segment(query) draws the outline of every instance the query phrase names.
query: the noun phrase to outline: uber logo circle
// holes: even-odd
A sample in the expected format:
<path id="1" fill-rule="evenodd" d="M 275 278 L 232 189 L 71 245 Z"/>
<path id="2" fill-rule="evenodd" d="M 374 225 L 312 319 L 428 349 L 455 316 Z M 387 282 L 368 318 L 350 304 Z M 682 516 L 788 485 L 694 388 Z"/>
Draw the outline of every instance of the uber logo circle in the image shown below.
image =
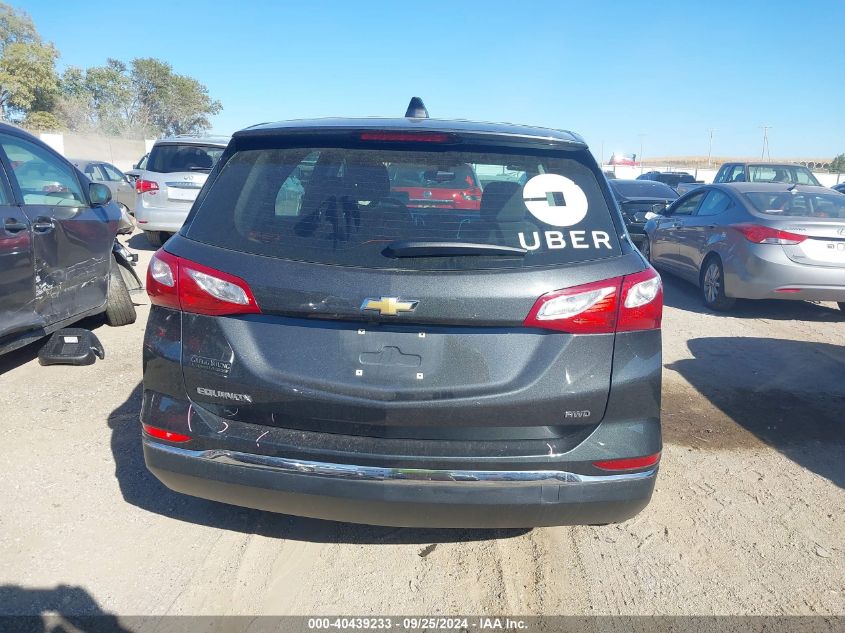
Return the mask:
<path id="1" fill-rule="evenodd" d="M 588 210 L 588 203 L 584 191 L 573 181 L 559 174 L 540 174 L 530 179 L 523 187 L 523 196 L 524 202 L 530 213 L 545 224 L 562 227 L 575 225 L 584 219 Z"/>

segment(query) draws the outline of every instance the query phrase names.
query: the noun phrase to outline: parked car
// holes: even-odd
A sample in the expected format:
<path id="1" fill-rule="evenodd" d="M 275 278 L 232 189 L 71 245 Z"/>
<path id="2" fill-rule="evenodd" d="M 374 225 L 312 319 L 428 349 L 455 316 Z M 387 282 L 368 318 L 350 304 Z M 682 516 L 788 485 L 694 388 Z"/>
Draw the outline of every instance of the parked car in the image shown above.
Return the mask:
<path id="1" fill-rule="evenodd" d="M 128 177 L 134 182 L 138 179 L 145 168 L 150 153 L 146 153 L 137 163 L 133 164 L 133 168 L 125 172 Z"/>
<path id="2" fill-rule="evenodd" d="M 737 298 L 835 301 L 845 311 L 845 196 L 822 187 L 767 183 L 737 183 L 704 186 L 680 198 L 660 217 L 648 221 L 645 230 L 648 238 L 644 252 L 655 266 L 700 286 L 705 305 L 716 310 L 729 310 Z"/>
<path id="3" fill-rule="evenodd" d="M 832 188 L 837 191 L 841 193 L 845 193 L 845 182 L 844 182 L 833 186 Z"/>
<path id="4" fill-rule="evenodd" d="M 4 353 L 27 344 L 90 315 L 104 313 L 109 324 L 117 326 L 135 322 L 135 310 L 119 268 L 127 263 L 115 259 L 113 248 L 121 212 L 104 183 L 90 181 L 67 160 L 36 138 L 10 125 L 0 123 L 0 224 L 0 352 Z"/>
<path id="5" fill-rule="evenodd" d="M 616 179 L 609 181 L 610 187 L 619 206 L 628 231 L 635 245 L 639 248 L 646 239 L 644 228 L 648 219 L 652 214 L 664 212 L 671 203 L 678 198 L 678 194 L 670 186 L 658 181 L 629 180 Z"/>
<path id="6" fill-rule="evenodd" d="M 447 165 L 445 169 L 433 168 L 429 165 L 398 164 L 388 166 L 388 175 L 390 179 L 392 193 L 403 200 L 409 209 L 460 209 L 470 211 L 479 211 L 482 191 L 472 165 L 467 164 L 457 165 Z"/>
<path id="7" fill-rule="evenodd" d="M 135 226 L 131 216 L 134 212 L 135 200 L 134 182 L 112 164 L 101 161 L 82 159 L 70 159 L 71 163 L 84 174 L 90 180 L 94 182 L 100 182 L 108 187 L 111 192 L 112 198 L 121 208 L 122 218 L 118 232 L 122 234 L 131 234 L 134 230 Z"/>
<path id="8" fill-rule="evenodd" d="M 695 181 L 693 182 L 681 182 L 677 184 L 674 188 L 678 195 L 684 195 L 689 192 L 705 184 L 703 181 Z"/>
<path id="9" fill-rule="evenodd" d="M 154 246 L 160 246 L 170 235 L 181 227 L 194 201 L 213 167 L 225 149 L 228 139 L 223 138 L 179 136 L 156 141 L 150 152 L 147 163 L 135 183 L 136 196 L 135 217 L 139 228 L 143 230 L 149 243 Z"/>
<path id="10" fill-rule="evenodd" d="M 238 505 L 324 519 L 399 526 L 524 526 L 621 521 L 639 512 L 651 498 L 661 449 L 660 410 L 662 292 L 660 278 L 624 236 L 626 231 L 599 167 L 581 137 L 562 131 L 416 117 L 396 119 L 329 119 L 260 125 L 235 133 L 210 186 L 203 190 L 184 225 L 151 260 L 147 282 L 152 304 L 144 342 L 143 448 L 147 467 L 172 490 Z M 477 219 L 428 222 L 430 215 L 444 220 L 443 209 L 412 209 L 391 191 L 390 168 L 400 166 L 457 172 L 468 164 L 487 164 L 484 173 L 508 172 L 507 180 L 486 182 Z M 282 190 L 299 191 L 299 204 L 279 203 Z M 511 175 L 516 170 L 528 176 L 524 186 Z"/>
<path id="11" fill-rule="evenodd" d="M 696 179 L 693 175 L 685 172 L 670 172 L 650 171 L 638 176 L 636 180 L 647 180 L 661 182 L 675 189 L 681 183 L 695 183 Z"/>
<path id="12" fill-rule="evenodd" d="M 779 183 L 799 184 L 821 186 L 818 180 L 808 168 L 800 165 L 790 164 L 764 163 L 747 163 L 731 162 L 722 165 L 713 180 L 713 184 L 740 182 Z"/>

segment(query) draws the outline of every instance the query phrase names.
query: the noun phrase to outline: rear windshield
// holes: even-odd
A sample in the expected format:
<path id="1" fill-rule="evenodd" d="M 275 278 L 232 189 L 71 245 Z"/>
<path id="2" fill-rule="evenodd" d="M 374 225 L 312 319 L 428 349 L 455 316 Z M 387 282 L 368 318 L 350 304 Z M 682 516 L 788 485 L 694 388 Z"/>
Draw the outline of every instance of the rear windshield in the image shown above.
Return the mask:
<path id="1" fill-rule="evenodd" d="M 749 165 L 749 182 L 763 182 L 805 184 L 819 186 L 820 184 L 810 170 L 802 166 L 774 165 Z"/>
<path id="2" fill-rule="evenodd" d="M 618 180 L 610 182 L 611 188 L 622 197 L 643 198 L 654 197 L 664 199 L 674 199 L 679 197 L 676 191 L 664 183 L 656 181 L 623 181 Z"/>
<path id="3" fill-rule="evenodd" d="M 570 263 L 620 255 L 621 251 L 612 217 L 584 151 L 545 155 L 450 151 L 378 150 L 351 148 L 239 150 L 229 158 L 199 205 L 186 233 L 187 238 L 233 250 L 286 259 L 349 266 L 402 269 L 512 268 Z M 425 252 L 419 244 L 432 242 L 514 247 L 525 250 L 522 254 L 479 252 L 464 254 Z M 400 256 L 388 247 L 403 242 L 415 246 Z M 447 188 L 432 186 L 431 182 L 447 184 Z"/>
<path id="4" fill-rule="evenodd" d="M 210 145 L 182 144 L 156 144 L 149 155 L 146 167 L 148 171 L 163 173 L 199 171 L 209 172 L 225 150 L 223 147 Z"/>
<path id="5" fill-rule="evenodd" d="M 749 192 L 743 193 L 751 202 L 757 211 L 774 216 L 845 219 L 845 195 L 836 193 L 819 193 L 799 192 L 795 193 L 781 191 L 777 192 Z"/>

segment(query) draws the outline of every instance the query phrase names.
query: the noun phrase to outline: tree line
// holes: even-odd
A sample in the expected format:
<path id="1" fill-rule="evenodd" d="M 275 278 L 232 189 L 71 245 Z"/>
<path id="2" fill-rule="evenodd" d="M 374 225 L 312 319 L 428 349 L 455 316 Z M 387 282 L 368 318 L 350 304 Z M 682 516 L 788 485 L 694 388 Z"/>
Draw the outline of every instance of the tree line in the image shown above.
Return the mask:
<path id="1" fill-rule="evenodd" d="M 19 124 L 34 131 L 62 130 L 142 137 L 203 133 L 211 127 L 209 117 L 223 110 L 221 103 L 209 96 L 207 87 L 194 78 L 176 73 L 170 63 L 154 58 L 136 58 L 127 63 L 109 57 L 104 65 L 84 69 L 69 65 L 60 74 L 55 68 L 60 54 L 53 44 L 42 40 L 29 14 L 0 1 L 0 120 Z"/>

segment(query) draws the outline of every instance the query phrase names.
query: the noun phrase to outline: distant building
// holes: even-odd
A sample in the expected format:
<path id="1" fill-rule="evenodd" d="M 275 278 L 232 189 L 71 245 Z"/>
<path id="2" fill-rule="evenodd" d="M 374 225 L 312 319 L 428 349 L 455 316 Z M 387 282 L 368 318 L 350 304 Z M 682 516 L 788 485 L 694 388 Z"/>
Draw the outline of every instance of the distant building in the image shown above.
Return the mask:
<path id="1" fill-rule="evenodd" d="M 634 154 L 629 154 L 613 153 L 610 159 L 608 164 L 613 165 L 624 165 L 633 166 L 637 165 L 636 159 L 638 155 Z"/>

